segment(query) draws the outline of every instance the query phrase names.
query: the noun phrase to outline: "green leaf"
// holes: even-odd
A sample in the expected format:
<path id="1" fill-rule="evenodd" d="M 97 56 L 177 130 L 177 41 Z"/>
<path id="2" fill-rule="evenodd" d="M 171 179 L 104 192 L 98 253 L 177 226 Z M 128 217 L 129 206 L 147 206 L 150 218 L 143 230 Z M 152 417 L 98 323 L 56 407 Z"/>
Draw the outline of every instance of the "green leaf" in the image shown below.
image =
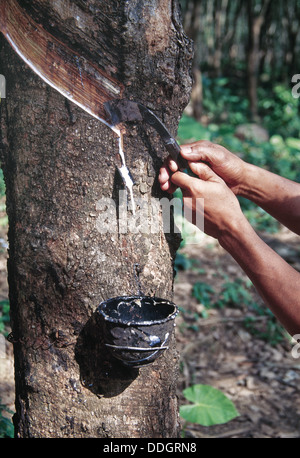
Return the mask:
<path id="1" fill-rule="evenodd" d="M 220 391 L 211 386 L 205 385 L 195 385 L 183 391 L 185 398 L 193 403 L 192 405 L 180 406 L 180 416 L 188 422 L 199 424 L 203 426 L 209 426 L 227 423 L 239 415 L 233 403 Z"/>

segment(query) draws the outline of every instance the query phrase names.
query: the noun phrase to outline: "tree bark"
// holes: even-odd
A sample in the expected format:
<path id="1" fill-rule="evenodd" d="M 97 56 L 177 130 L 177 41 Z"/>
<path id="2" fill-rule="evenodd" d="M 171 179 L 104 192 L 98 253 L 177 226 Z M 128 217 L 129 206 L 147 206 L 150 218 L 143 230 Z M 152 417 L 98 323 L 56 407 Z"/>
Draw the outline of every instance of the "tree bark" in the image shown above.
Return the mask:
<path id="1" fill-rule="evenodd" d="M 101 216 L 97 203 L 103 197 L 113 197 L 117 203 L 118 192 L 123 186 L 116 169 L 117 138 L 110 129 L 65 99 L 33 73 L 1 38 L 0 73 L 5 75 L 7 83 L 7 99 L 1 102 L 1 152 L 7 190 L 7 209 L 9 220 L 9 253 L 8 268 L 12 332 L 14 343 L 16 398 L 15 430 L 17 437 L 53 437 L 145 438 L 178 437 L 180 428 L 176 392 L 177 368 L 178 359 L 174 339 L 170 349 L 153 364 L 142 369 L 126 369 L 108 355 L 103 344 L 103 332 L 96 319 L 95 309 L 104 299 L 138 292 L 132 269 L 137 262 L 141 268 L 140 281 L 144 293 L 172 299 L 173 277 L 173 263 L 180 237 L 158 233 L 98 233 L 97 222 Z M 125 97 L 140 101 L 151 108 L 175 135 L 180 116 L 188 101 L 191 87 L 190 66 L 192 56 L 190 43 L 182 31 L 177 0 L 105 0 L 29 1 L 19 2 L 33 17 L 59 39 L 115 76 L 125 87 Z M 146 199 L 162 197 L 156 180 L 165 152 L 159 139 L 151 129 L 139 124 L 128 129 L 124 139 L 127 162 L 135 181 L 134 194 Z"/>
<path id="2" fill-rule="evenodd" d="M 297 48 L 299 32 L 300 5 L 298 1 L 296 1 L 293 2 L 285 3 L 285 13 L 287 18 L 288 24 L 288 49 L 286 53 L 287 80 L 290 82 L 291 75 L 297 74 L 299 66 L 299 53 L 297 53 Z"/>
<path id="3" fill-rule="evenodd" d="M 262 0 L 260 11 L 257 15 L 255 12 L 255 2 L 252 0 L 247 0 L 248 22 L 249 34 L 248 39 L 247 62 L 248 92 L 248 96 L 250 104 L 250 112 L 253 120 L 258 122 L 258 100 L 257 96 L 258 80 L 258 74 L 261 56 L 260 44 L 261 30 L 265 20 L 265 16 L 272 0 Z"/>
<path id="4" fill-rule="evenodd" d="M 193 84 L 190 103 L 191 103 L 193 117 L 199 121 L 201 121 L 203 110 L 203 87 L 202 83 L 201 60 L 201 45 L 200 41 L 201 21 L 202 16 L 201 12 L 202 6 L 201 1 L 197 0 L 192 0 L 188 5 L 188 9 L 185 15 L 184 22 L 184 27 L 187 34 L 194 44 L 194 56 L 192 68 Z"/>
<path id="5" fill-rule="evenodd" d="M 220 0 L 215 2 L 214 9 L 214 33 L 215 41 L 213 63 L 213 70 L 215 77 L 221 77 L 222 69 L 222 49 L 224 37 L 224 32 L 225 32 L 224 28 L 226 17 L 226 13 L 228 4 L 228 0 Z"/>

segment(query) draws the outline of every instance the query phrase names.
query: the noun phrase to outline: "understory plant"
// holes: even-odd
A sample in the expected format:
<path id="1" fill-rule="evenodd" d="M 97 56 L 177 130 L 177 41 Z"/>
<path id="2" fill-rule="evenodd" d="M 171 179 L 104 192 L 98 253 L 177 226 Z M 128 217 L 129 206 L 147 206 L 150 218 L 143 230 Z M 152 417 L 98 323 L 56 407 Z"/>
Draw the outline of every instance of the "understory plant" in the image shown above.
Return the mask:
<path id="1" fill-rule="evenodd" d="M 191 402 L 191 404 L 180 406 L 180 416 L 188 423 L 194 423 L 206 427 L 228 423 L 230 421 L 240 416 L 233 402 L 224 394 L 219 390 L 209 385 L 205 385 L 197 384 L 199 385 L 194 385 L 184 390 L 183 394 L 186 399 Z"/>

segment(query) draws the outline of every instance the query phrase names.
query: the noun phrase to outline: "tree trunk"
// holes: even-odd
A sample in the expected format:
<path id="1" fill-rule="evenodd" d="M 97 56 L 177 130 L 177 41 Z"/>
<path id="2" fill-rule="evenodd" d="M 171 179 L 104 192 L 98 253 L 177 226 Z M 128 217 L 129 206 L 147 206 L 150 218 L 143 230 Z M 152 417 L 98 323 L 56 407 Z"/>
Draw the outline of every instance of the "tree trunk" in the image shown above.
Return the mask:
<path id="1" fill-rule="evenodd" d="M 220 0 L 215 2 L 214 9 L 214 31 L 215 41 L 214 52 L 213 65 L 214 77 L 221 77 L 222 69 L 222 48 L 224 37 L 224 28 L 226 17 L 226 13 L 228 4 L 228 0 Z"/>
<path id="2" fill-rule="evenodd" d="M 247 0 L 248 16 L 249 37 L 247 55 L 247 65 L 248 87 L 248 94 L 250 105 L 250 112 L 253 120 L 258 121 L 258 101 L 257 94 L 260 59 L 261 58 L 260 41 L 261 30 L 265 20 L 266 13 L 271 3 L 271 0 L 262 0 L 261 9 L 258 15 L 255 12 L 255 2 L 252 0 Z"/>
<path id="3" fill-rule="evenodd" d="M 117 203 L 118 192 L 123 186 L 116 169 L 117 138 L 112 131 L 49 87 L 24 64 L 3 39 L 1 39 L 0 73 L 5 75 L 7 83 L 7 99 L 1 102 L 1 139 L 2 161 L 7 190 L 7 209 L 9 220 L 9 253 L 8 270 L 10 294 L 12 332 L 14 343 L 16 394 L 15 432 L 17 437 L 52 437 L 147 438 L 178 437 L 180 427 L 176 394 L 177 364 L 178 360 L 175 344 L 150 366 L 140 369 L 127 369 L 111 358 L 103 346 L 103 332 L 95 317 L 98 304 L 107 298 L 136 293 L 137 288 L 133 272 L 135 263 L 140 265 L 140 282 L 144 293 L 171 299 L 173 284 L 173 259 L 180 239 L 174 235 L 169 236 L 161 230 L 157 233 L 100 233 L 97 226 L 101 218 L 98 202 L 104 197 L 113 197 Z M 140 101 L 152 108 L 175 135 L 179 118 L 188 101 L 191 85 L 190 77 L 191 47 L 181 27 L 177 0 L 117 0 L 59 1 L 53 2 L 24 0 L 19 3 L 40 23 L 63 42 L 103 67 L 125 85 L 125 97 Z M 166 152 L 154 131 L 140 124 L 127 130 L 124 140 L 127 163 L 135 181 L 134 194 L 146 199 L 162 197 L 156 178 Z"/>
<path id="4" fill-rule="evenodd" d="M 286 79 L 290 82 L 291 75 L 298 74 L 299 65 L 299 53 L 297 53 L 299 30 L 300 6 L 299 2 L 295 1 L 291 2 L 285 3 L 285 13 L 287 18 L 288 24 L 287 30 L 288 38 L 288 49 L 286 53 L 286 61 L 287 75 Z"/>
<path id="5" fill-rule="evenodd" d="M 190 103 L 191 103 L 192 113 L 193 117 L 199 121 L 201 121 L 203 110 L 203 87 L 202 83 L 201 60 L 201 45 L 200 41 L 201 21 L 202 16 L 201 11 L 202 3 L 198 0 L 193 0 L 188 4 L 188 9 L 185 15 L 184 26 L 187 34 L 194 44 L 194 56 L 192 69 L 193 81 L 193 85 Z"/>

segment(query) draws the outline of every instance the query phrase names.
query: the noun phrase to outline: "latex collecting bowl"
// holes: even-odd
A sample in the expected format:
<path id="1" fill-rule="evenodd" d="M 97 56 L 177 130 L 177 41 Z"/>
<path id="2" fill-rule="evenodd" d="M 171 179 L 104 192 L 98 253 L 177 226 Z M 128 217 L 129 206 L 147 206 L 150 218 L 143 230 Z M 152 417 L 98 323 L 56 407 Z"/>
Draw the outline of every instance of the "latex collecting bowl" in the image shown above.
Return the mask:
<path id="1" fill-rule="evenodd" d="M 109 299 L 101 303 L 96 311 L 104 318 L 105 324 L 105 344 L 113 356 L 122 362 L 124 365 L 132 367 L 140 367 L 152 363 L 168 348 L 168 344 L 171 338 L 175 324 L 175 319 L 178 313 L 178 309 L 176 305 L 164 299 L 154 297 L 140 296 L 124 296 Z"/>

